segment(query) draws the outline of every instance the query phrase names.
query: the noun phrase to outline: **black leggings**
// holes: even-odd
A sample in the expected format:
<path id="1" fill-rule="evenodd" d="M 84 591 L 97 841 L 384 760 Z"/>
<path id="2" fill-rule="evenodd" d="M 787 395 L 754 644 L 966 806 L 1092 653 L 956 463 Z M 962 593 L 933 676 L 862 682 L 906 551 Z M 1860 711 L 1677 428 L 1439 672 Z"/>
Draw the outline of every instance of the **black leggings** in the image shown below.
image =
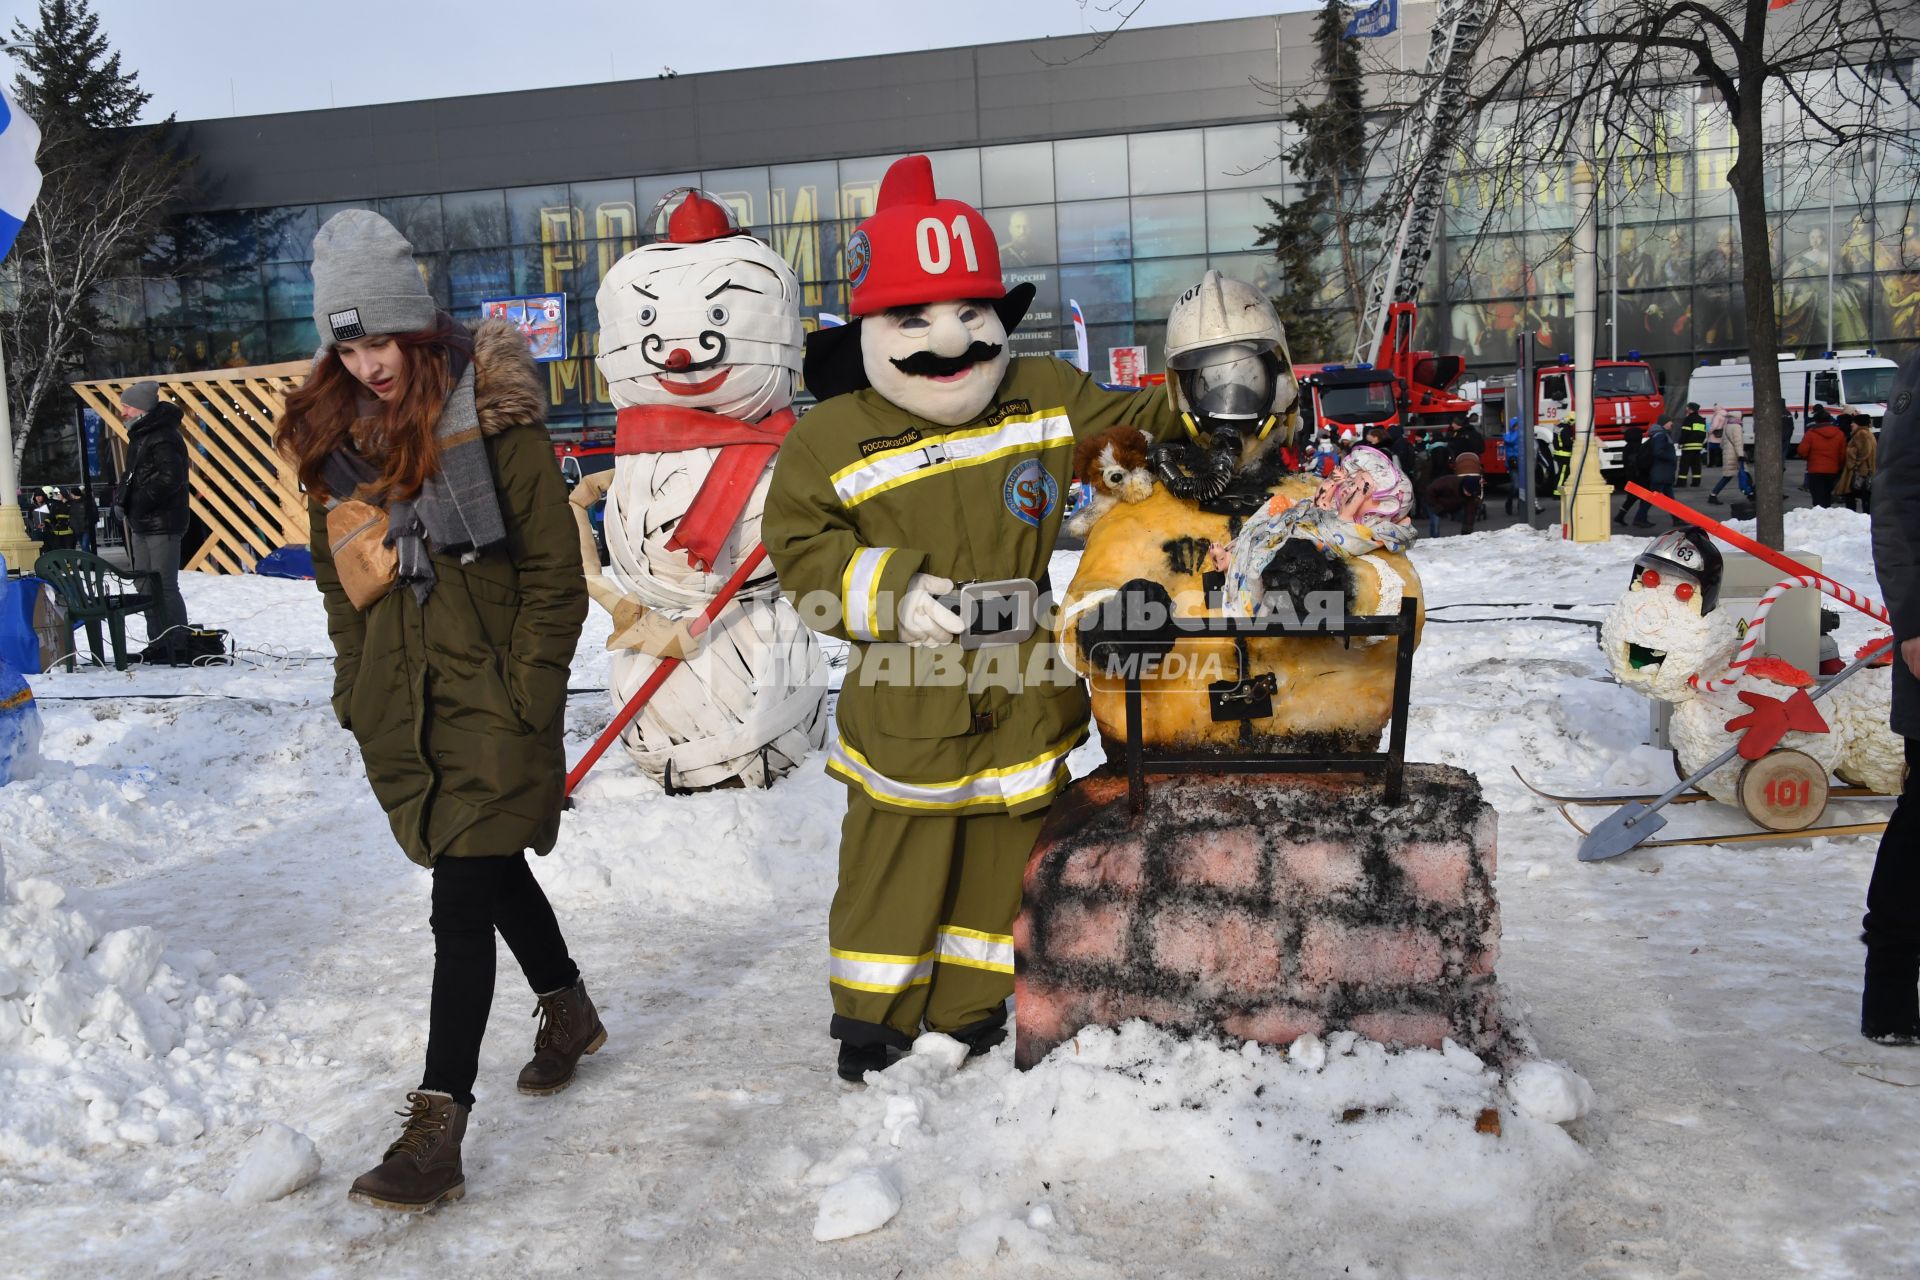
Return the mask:
<path id="1" fill-rule="evenodd" d="M 580 979 L 549 903 L 521 853 L 498 857 L 442 857 L 433 868 L 431 927 L 436 947 L 423 1089 L 444 1092 L 471 1108 L 480 1049 L 495 989 L 495 929 L 506 942 L 536 995 L 573 987 Z"/>
<path id="2" fill-rule="evenodd" d="M 1905 755 L 1909 770 L 1904 789 L 1888 820 L 1874 865 L 1867 894 L 1867 911 L 1862 923 L 1868 945 L 1900 949 L 1920 948 L 1920 739 L 1909 738 L 1905 740 Z M 1902 661 L 1896 648 L 1895 661 Z"/>

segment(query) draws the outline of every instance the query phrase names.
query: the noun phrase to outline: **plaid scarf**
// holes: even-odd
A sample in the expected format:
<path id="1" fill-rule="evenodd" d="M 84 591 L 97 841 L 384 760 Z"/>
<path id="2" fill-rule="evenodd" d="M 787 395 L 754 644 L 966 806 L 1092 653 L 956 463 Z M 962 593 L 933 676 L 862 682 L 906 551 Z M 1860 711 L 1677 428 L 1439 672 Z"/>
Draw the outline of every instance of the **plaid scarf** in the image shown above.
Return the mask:
<path id="1" fill-rule="evenodd" d="M 440 464 L 413 499 L 391 499 L 384 504 L 389 521 L 385 542 L 397 551 L 397 582 L 409 585 L 418 603 L 424 604 L 437 580 L 430 559 L 431 553 L 458 555 L 464 564 L 505 538 L 505 528 L 475 406 L 474 373 L 469 353 L 455 347 L 451 359 L 456 382 L 445 403 L 435 430 Z M 348 496 L 378 480 L 378 471 L 359 452 L 344 446 L 330 453 L 322 472 L 330 493 Z"/>

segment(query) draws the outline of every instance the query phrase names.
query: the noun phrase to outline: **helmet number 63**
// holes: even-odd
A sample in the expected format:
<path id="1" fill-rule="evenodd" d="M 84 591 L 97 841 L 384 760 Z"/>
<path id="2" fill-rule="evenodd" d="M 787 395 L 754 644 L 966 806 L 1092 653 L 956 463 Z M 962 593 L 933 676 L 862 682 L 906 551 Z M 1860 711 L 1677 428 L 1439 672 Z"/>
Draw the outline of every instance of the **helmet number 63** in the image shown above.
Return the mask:
<path id="1" fill-rule="evenodd" d="M 956 215 L 949 227 L 935 217 L 925 217 L 916 226 L 915 238 L 920 268 L 927 274 L 940 275 L 948 271 L 952 264 L 952 252 L 948 236 L 960 246 L 966 270 L 970 273 L 980 270 L 969 224 L 964 215 Z"/>

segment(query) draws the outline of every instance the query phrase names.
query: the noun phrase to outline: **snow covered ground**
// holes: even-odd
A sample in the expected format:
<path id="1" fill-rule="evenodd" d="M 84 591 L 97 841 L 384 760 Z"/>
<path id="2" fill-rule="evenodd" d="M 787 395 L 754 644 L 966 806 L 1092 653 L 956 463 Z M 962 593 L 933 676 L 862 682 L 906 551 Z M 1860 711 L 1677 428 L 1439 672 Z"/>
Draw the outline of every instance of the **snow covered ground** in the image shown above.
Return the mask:
<path id="1" fill-rule="evenodd" d="M 310 584 L 187 575 L 192 616 L 233 630 L 246 661 L 227 670 L 54 673 L 35 680 L 46 729 L 41 773 L 0 790 L 0 1271 L 8 1276 L 402 1275 L 871 1276 L 1883 1276 L 1920 1274 L 1913 1220 L 1920 1177 L 1904 1139 L 1920 1115 L 1920 1052 L 1878 1048 L 1857 1037 L 1858 923 L 1872 840 L 1665 849 L 1581 867 L 1572 831 L 1509 771 L 1576 787 L 1665 783 L 1671 766 L 1644 746 L 1645 704 L 1608 682 L 1589 626 L 1625 584 L 1636 540 L 1585 548 L 1514 528 L 1416 548 L 1431 604 L 1437 607 L 1417 661 L 1411 755 L 1473 769 L 1500 810 L 1501 982 L 1545 1058 L 1565 1062 L 1593 1084 L 1592 1111 L 1563 1128 L 1525 1113 L 1567 1080 L 1506 1084 L 1462 1052 L 1394 1055 L 1343 1036 L 1287 1054 L 1176 1042 L 1144 1026 L 1087 1033 L 1030 1074 L 1013 1072 L 1009 1046 L 959 1070 L 941 1037 L 861 1091 L 834 1080 L 822 956 L 842 793 L 815 762 L 772 790 L 665 799 L 615 752 L 591 778 L 553 856 L 536 863 L 612 1034 L 568 1093 L 526 1099 L 510 1083 L 531 1042 L 531 1001 L 506 955 L 468 1143 L 466 1201 L 419 1219 L 348 1204 L 345 1184 L 380 1156 L 422 1058 L 430 952 L 426 876 L 394 850 L 348 737 L 327 712 L 328 642 Z M 1795 511 L 1788 540 L 1821 551 L 1836 577 L 1872 588 L 1864 517 Z M 596 614 L 576 661 L 576 686 L 603 685 L 605 620 Z M 604 695 L 581 693 L 568 713 L 574 754 L 606 720 Z M 319 1175 L 284 1199 L 258 1200 L 311 1169 L 297 1132 L 318 1150 Z M 1484 1107 L 1502 1113 L 1498 1136 L 1473 1130 Z M 1710 806 L 1689 806 L 1674 828 L 1713 821 Z M 1849 618 L 1842 649 L 1869 629 Z"/>

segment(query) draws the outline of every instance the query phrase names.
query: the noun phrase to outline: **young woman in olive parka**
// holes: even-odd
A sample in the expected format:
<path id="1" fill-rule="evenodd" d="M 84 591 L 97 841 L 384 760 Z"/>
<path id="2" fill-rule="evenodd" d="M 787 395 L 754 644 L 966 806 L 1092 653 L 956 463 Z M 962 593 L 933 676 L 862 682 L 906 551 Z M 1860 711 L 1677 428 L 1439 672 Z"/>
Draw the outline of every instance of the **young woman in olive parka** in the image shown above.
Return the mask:
<path id="1" fill-rule="evenodd" d="M 570 663 L 587 608 L 577 537 L 544 420 L 544 400 L 526 342 L 514 325 L 494 319 L 468 331 L 438 309 L 415 267 L 410 243 L 377 214 L 354 209 L 329 220 L 314 241 L 315 312 L 322 348 L 306 384 L 291 396 L 276 440 L 309 493 L 315 568 L 336 653 L 334 713 L 358 741 L 368 778 L 404 853 L 433 872 L 431 916 L 435 953 L 425 1071 L 419 1089 L 408 1094 L 405 1127 L 379 1165 L 354 1182 L 351 1198 L 385 1208 L 417 1210 L 464 1194 L 461 1150 L 494 983 L 495 929 L 505 939 L 537 995 L 541 1020 L 533 1056 L 518 1076 L 521 1092 L 545 1096 L 571 1084 L 580 1057 L 601 1047 L 606 1034 L 525 854 L 546 854 L 555 843 L 564 796 L 564 708 Z"/>

